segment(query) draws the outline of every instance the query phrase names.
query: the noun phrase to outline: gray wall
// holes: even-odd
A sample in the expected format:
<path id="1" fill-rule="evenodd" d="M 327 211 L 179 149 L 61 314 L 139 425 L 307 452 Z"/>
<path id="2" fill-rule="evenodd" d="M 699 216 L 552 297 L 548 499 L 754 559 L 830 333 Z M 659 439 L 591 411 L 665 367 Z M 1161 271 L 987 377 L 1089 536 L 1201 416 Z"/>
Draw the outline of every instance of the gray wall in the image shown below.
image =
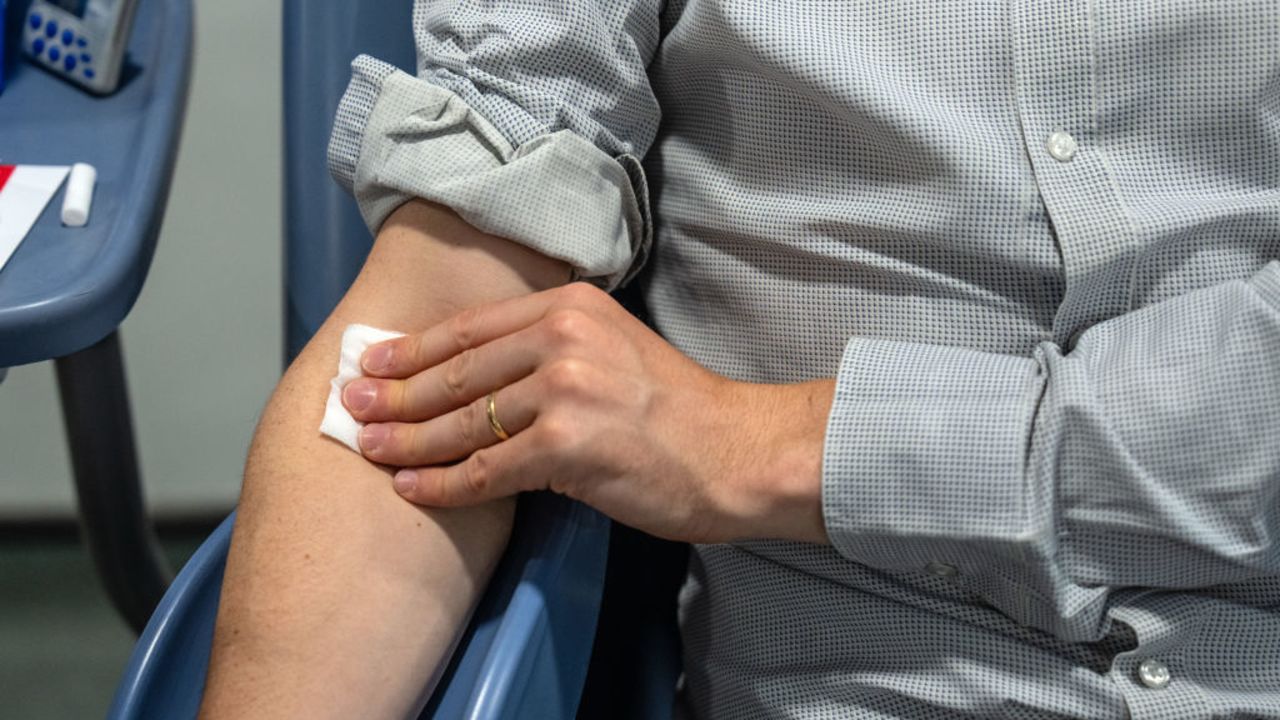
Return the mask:
<path id="1" fill-rule="evenodd" d="M 157 514 L 215 513 L 231 507 L 238 492 L 241 467 L 256 419 L 281 369 L 280 0 L 197 0 L 195 62 L 187 118 L 167 213 L 154 262 L 139 301 L 121 328 L 148 503 Z M 0 386 L 0 517 L 68 516 L 74 511 L 73 492 L 52 366 L 46 362 L 15 368 Z"/>

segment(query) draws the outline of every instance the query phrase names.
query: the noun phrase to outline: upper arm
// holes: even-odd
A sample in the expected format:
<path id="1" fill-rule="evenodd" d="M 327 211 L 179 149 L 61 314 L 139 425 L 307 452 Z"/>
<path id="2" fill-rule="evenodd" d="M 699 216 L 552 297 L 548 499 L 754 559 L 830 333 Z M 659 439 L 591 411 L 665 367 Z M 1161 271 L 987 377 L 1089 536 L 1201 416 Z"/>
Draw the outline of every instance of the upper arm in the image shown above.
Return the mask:
<path id="1" fill-rule="evenodd" d="M 368 227 L 379 228 L 390 211 L 412 196 L 446 205 L 479 229 L 510 239 L 572 265 L 578 277 L 612 290 L 643 265 L 651 235 L 645 179 L 639 161 L 654 140 L 661 114 L 648 80 L 647 67 L 660 43 L 660 0 L 535 4 L 452 1 L 415 4 L 414 27 L 419 56 L 417 77 L 364 54 L 352 61 L 352 78 L 337 109 L 327 155 L 331 174 L 353 192 Z"/>

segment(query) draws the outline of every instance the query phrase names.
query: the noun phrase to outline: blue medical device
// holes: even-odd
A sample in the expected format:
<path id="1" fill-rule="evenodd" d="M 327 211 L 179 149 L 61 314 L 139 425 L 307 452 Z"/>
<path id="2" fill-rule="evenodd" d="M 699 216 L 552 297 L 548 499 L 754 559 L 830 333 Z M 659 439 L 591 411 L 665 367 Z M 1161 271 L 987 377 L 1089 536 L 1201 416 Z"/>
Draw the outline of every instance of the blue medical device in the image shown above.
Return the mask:
<path id="1" fill-rule="evenodd" d="M 28 57 L 52 72 L 97 94 L 107 94 L 114 91 L 119 83 L 127 42 L 138 0 L 34 0 L 28 10 L 23 27 L 23 48 Z"/>

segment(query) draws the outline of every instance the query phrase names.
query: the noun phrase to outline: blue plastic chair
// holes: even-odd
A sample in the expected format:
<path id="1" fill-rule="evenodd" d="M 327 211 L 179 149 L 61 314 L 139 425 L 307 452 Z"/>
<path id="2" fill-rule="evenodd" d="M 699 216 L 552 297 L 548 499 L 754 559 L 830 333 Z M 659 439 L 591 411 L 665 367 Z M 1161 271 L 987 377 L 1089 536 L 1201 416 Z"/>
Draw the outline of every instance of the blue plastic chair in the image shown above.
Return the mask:
<path id="1" fill-rule="evenodd" d="M 572 718 L 577 710 L 592 653 L 609 549 L 610 521 L 589 508 L 548 494 L 522 496 L 511 542 L 423 718 Z M 354 277 L 372 242 L 350 198 L 327 175 L 324 152 L 333 112 L 348 77 L 350 58 L 365 51 L 412 71 L 414 60 L 410 23 L 411 0 L 285 0 L 285 84 L 287 357 L 296 353 L 333 308 Z M 166 593 L 135 648 L 107 717 L 120 719 L 193 717 L 200 702 L 232 522 L 229 517 L 197 551 Z"/>

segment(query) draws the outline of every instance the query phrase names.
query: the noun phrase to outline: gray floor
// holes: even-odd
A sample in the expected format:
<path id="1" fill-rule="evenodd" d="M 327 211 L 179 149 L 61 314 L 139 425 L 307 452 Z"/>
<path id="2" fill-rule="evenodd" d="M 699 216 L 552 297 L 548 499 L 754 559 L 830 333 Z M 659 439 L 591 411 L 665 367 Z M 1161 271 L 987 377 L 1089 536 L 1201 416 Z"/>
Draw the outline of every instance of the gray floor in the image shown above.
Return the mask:
<path id="1" fill-rule="evenodd" d="M 134 635 L 114 613 L 93 573 L 88 554 L 69 532 L 60 536 L 0 540 L 0 661 L 0 717 L 28 720 L 74 719 L 104 717 L 134 642 Z M 172 566 L 180 567 L 199 542 L 190 534 L 168 537 L 164 544 Z"/>
<path id="2" fill-rule="evenodd" d="M 281 288 L 280 279 L 280 0 L 196 0 L 196 61 L 186 124 L 159 247 L 142 295 L 122 330 L 146 493 L 153 512 L 162 516 L 223 513 L 234 503 L 246 447 L 258 413 L 280 371 Z M 71 539 L 14 540 L 8 532 L 0 542 L 0 718 L 102 718 L 134 640 L 108 605 L 83 549 Z M 42 363 L 13 369 L 0 387 L 0 528 L 29 518 L 73 518 L 72 487 L 51 365 Z M 195 547 L 191 538 L 172 543 L 171 552 L 181 560 Z"/>

